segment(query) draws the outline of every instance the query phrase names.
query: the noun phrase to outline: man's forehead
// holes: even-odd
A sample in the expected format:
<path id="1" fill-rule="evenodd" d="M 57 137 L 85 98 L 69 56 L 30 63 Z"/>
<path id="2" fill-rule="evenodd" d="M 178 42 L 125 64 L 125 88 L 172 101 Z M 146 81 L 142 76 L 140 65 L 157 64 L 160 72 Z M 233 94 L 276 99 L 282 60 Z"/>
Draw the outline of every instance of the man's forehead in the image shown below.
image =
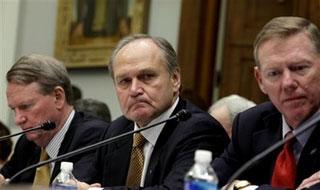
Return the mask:
<path id="1" fill-rule="evenodd" d="M 152 65 L 142 65 L 144 66 L 140 68 L 133 71 L 134 70 L 127 69 L 125 66 L 124 69 L 119 70 L 114 73 L 116 78 L 121 78 L 129 76 L 134 76 L 143 74 L 154 73 L 159 71 L 159 67 L 156 67 Z"/>
<path id="2" fill-rule="evenodd" d="M 132 41 L 125 45 L 119 50 L 118 55 L 122 53 L 128 51 L 132 51 L 133 49 L 133 51 L 137 50 L 137 48 L 141 49 L 145 48 L 143 49 L 149 49 L 155 47 L 157 47 L 155 43 L 150 39 L 142 38 L 144 39 L 139 39 Z M 148 53 L 147 51 L 146 53 Z"/>
<path id="3" fill-rule="evenodd" d="M 13 93 L 16 93 L 17 95 L 22 97 L 23 95 L 18 94 L 22 92 L 37 93 L 41 94 L 41 88 L 39 83 L 35 82 L 34 82 L 27 84 L 21 83 L 11 82 L 7 84 L 7 90 L 6 88 L 8 95 L 9 95 Z"/>

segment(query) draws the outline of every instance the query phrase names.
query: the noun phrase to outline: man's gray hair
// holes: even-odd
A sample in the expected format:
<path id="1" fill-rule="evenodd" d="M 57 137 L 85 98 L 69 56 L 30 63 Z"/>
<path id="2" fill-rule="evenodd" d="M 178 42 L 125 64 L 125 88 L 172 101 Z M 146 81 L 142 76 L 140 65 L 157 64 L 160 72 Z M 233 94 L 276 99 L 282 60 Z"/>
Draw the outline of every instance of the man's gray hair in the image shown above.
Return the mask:
<path id="1" fill-rule="evenodd" d="M 14 83 L 26 85 L 30 84 L 34 82 L 38 83 L 40 86 L 40 92 L 45 95 L 49 94 L 53 92 L 56 86 L 60 86 L 64 89 L 67 102 L 71 105 L 72 103 L 72 92 L 71 83 L 66 69 L 64 65 L 59 61 L 51 57 L 43 55 L 35 54 L 30 55 L 22 56 L 11 68 L 7 73 L 6 78 L 8 83 Z"/>
<path id="2" fill-rule="evenodd" d="M 208 111 L 210 113 L 214 110 L 225 106 L 227 109 L 228 110 L 231 122 L 232 123 L 237 114 L 257 105 L 255 103 L 245 98 L 235 94 L 221 98 L 211 106 Z"/>
<path id="3" fill-rule="evenodd" d="M 178 65 L 176 52 L 169 42 L 165 39 L 160 37 L 153 37 L 149 35 L 143 34 L 132 34 L 122 39 L 117 45 L 113 51 L 113 52 L 109 60 L 108 69 L 113 79 L 114 77 L 113 68 L 116 57 L 118 53 L 123 47 L 132 42 L 137 40 L 141 40 L 145 39 L 150 40 L 158 47 L 159 47 L 163 55 L 163 59 L 165 63 L 169 73 L 172 74 L 176 71 L 180 71 L 179 65 Z"/>

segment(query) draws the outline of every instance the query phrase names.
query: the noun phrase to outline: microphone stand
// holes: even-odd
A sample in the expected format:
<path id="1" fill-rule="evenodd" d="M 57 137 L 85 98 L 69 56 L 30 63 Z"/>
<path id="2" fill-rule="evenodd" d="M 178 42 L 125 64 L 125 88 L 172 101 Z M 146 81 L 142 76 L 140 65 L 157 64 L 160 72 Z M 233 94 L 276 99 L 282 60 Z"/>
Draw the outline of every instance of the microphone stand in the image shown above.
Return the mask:
<path id="1" fill-rule="evenodd" d="M 299 135 L 308 129 L 315 124 L 320 121 L 320 111 L 318 111 L 309 119 L 305 122 L 299 127 L 295 130 L 294 131 L 293 135 L 289 136 L 287 137 L 289 138 L 282 139 L 276 143 L 266 149 L 252 158 L 239 168 L 229 179 L 227 183 L 226 189 L 229 189 L 230 186 L 233 181 L 237 178 L 246 170 L 252 166 L 258 161 L 263 158 L 276 149 L 283 145 L 287 142 Z"/>
<path id="2" fill-rule="evenodd" d="M 36 164 L 34 164 L 23 169 L 18 172 L 9 179 L 6 179 L 6 184 L 10 184 L 12 180 L 21 174 L 34 168 L 39 167 L 52 162 L 60 161 L 64 159 L 72 157 L 76 155 L 96 149 L 104 145 L 106 145 L 113 142 L 133 134 L 136 133 L 143 131 L 161 124 L 175 119 L 180 120 L 184 120 L 188 119 L 191 115 L 188 111 L 184 110 L 181 110 L 176 114 L 168 119 L 159 122 L 152 125 L 134 130 L 115 136 L 96 143 L 75 150 L 59 156 L 58 157 L 39 162 Z"/>

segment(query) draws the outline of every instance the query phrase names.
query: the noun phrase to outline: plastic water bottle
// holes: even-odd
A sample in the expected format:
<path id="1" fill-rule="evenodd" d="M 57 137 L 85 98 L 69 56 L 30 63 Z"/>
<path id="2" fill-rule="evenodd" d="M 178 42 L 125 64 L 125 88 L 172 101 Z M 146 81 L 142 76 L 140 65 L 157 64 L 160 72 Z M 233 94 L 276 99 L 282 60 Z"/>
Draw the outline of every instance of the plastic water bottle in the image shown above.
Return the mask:
<path id="1" fill-rule="evenodd" d="M 185 177 L 185 182 L 184 189 L 187 190 L 217 190 L 218 188 L 218 179 L 213 169 L 210 164 L 212 160 L 212 154 L 210 151 L 204 150 L 196 150 L 194 159 L 195 161 L 194 165 L 191 168 L 187 173 Z"/>
<path id="2" fill-rule="evenodd" d="M 77 181 L 75 177 L 74 177 L 72 173 L 73 167 L 73 163 L 69 162 L 61 162 L 61 166 L 60 167 L 61 171 L 60 172 L 53 181 L 52 184 L 51 189 L 54 190 L 77 190 Z"/>

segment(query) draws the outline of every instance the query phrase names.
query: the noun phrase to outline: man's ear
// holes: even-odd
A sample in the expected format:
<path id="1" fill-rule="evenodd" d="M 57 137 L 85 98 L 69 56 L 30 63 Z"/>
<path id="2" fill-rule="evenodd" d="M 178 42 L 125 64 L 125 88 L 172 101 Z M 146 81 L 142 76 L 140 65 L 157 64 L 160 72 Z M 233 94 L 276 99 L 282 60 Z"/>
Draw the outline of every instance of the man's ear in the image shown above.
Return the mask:
<path id="1" fill-rule="evenodd" d="M 181 84 L 181 78 L 179 70 L 176 70 L 176 72 L 175 70 L 171 76 L 171 79 L 173 87 L 177 93 L 179 91 Z"/>
<path id="2" fill-rule="evenodd" d="M 266 92 L 265 87 L 262 81 L 261 75 L 262 75 L 261 71 L 258 66 L 255 66 L 254 69 L 254 75 L 259 86 L 259 87 L 264 94 L 268 94 Z"/>
<path id="3" fill-rule="evenodd" d="M 54 89 L 53 93 L 55 100 L 55 104 L 58 109 L 61 109 L 65 103 L 66 100 L 65 93 L 64 89 L 60 86 L 56 86 Z"/>

